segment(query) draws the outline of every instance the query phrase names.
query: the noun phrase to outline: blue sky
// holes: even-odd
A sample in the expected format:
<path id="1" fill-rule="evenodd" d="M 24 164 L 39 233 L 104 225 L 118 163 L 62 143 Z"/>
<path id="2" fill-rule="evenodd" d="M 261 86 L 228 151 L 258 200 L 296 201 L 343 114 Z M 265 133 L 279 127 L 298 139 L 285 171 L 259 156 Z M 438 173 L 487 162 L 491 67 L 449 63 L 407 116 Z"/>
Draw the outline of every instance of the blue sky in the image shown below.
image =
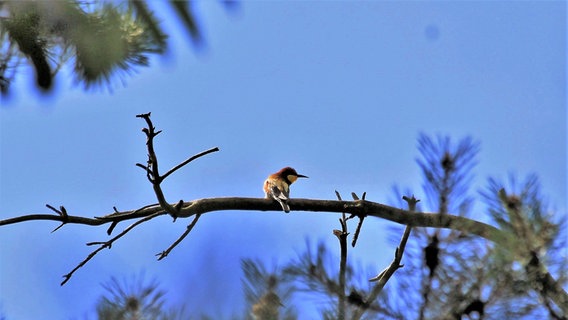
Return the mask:
<path id="1" fill-rule="evenodd" d="M 228 12 L 216 2 L 200 2 L 197 9 L 207 44 L 202 50 L 192 50 L 184 33 L 173 34 L 173 47 L 167 58 L 154 59 L 152 66 L 108 90 L 85 91 L 68 80 L 68 73 L 59 74 L 55 95 L 45 99 L 32 91 L 33 70 L 24 69 L 10 100 L 0 101 L 0 218 L 32 213 L 46 213 L 45 204 L 64 205 L 71 214 L 89 216 L 136 208 L 156 201 L 150 185 L 135 162 L 145 162 L 145 138 L 140 131 L 144 123 L 134 115 L 151 111 L 155 125 L 164 131 L 155 142 L 163 170 L 202 150 L 217 146 L 222 150 L 200 159 L 171 176 L 163 186 L 169 202 L 219 196 L 263 196 L 261 185 L 267 175 L 289 164 L 310 178 L 293 185 L 292 197 L 334 199 L 334 189 L 345 194 L 367 192 L 369 200 L 385 203 L 392 198 L 391 185 L 411 186 L 419 199 L 422 195 L 420 173 L 415 163 L 417 134 L 449 134 L 455 141 L 469 135 L 482 143 L 473 192 L 484 186 L 488 176 L 505 179 L 510 172 L 522 177 L 536 172 L 553 207 L 565 213 L 567 208 L 566 20 L 565 2 L 391 2 L 257 1 L 242 3 L 237 11 Z M 66 226 L 51 235 L 55 222 L 31 222 L 3 227 L 0 233 L 0 310 L 10 319 L 80 319 L 90 316 L 103 289 L 99 286 L 113 275 L 122 278 L 145 271 L 147 278 L 158 278 L 172 304 L 186 303 L 186 310 L 222 317 L 240 309 L 241 297 L 239 258 L 250 257 L 283 263 L 304 249 L 305 238 L 327 241 L 333 250 L 339 250 L 331 230 L 339 226 L 335 214 L 259 212 L 219 212 L 205 215 L 190 236 L 163 261 L 156 262 L 154 254 L 167 248 L 184 230 L 189 221 L 172 222 L 166 217 L 147 223 L 85 265 L 64 287 L 59 286 L 62 277 L 91 251 L 85 242 L 106 240 L 106 227 Z M 386 241 L 386 221 L 368 221 L 351 258 L 383 269 L 394 249 Z M 475 212 L 482 221 L 483 205 L 476 203 Z"/>

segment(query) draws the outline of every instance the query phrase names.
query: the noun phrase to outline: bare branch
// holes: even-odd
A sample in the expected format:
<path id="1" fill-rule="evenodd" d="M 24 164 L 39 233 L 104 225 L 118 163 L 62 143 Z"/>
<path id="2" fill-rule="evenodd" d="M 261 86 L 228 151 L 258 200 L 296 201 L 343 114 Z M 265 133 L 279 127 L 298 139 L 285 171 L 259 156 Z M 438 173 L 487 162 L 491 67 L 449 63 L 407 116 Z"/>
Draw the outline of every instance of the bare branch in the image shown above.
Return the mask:
<path id="1" fill-rule="evenodd" d="M 20 216 L 17 217 L 0 220 L 0 226 L 14 224 L 27 221 L 46 220 L 65 222 L 73 224 L 81 224 L 86 225 L 97 226 L 106 223 L 107 221 L 100 220 L 96 219 L 77 216 L 69 216 L 65 218 L 59 215 L 47 214 L 32 214 L 28 215 Z"/>
<path id="2" fill-rule="evenodd" d="M 366 305 L 370 305 L 378 296 L 386 284 L 398 269 L 404 267 L 400 263 L 402 259 L 408 238 L 411 232 L 412 227 L 407 225 L 404 232 L 398 247 L 397 247 L 395 251 L 395 255 L 394 259 L 389 266 L 385 269 L 377 276 L 368 281 L 378 281 L 377 283 L 368 296 L 366 301 Z M 409 212 L 414 212 L 416 205 L 420 200 L 418 200 L 413 196 L 409 198 L 405 196 L 402 198 L 408 202 Z M 352 319 L 359 319 L 364 313 L 365 309 L 358 309 Z"/>
<path id="3" fill-rule="evenodd" d="M 159 171 L 158 160 L 154 148 L 154 138 L 162 131 L 156 131 L 150 118 L 151 113 L 142 114 L 136 115 L 136 117 L 144 119 L 148 127 L 141 130 L 147 135 L 147 142 L 146 142 L 148 153 L 148 157 L 146 169 L 148 179 L 151 183 L 155 194 L 162 209 L 172 216 L 175 220 L 177 217 L 177 212 L 174 207 L 167 202 L 160 185 L 163 179 L 160 175 Z M 137 164 L 137 166 L 144 168 L 144 165 Z"/>
<path id="4" fill-rule="evenodd" d="M 103 242 L 98 242 L 88 243 L 87 245 L 100 245 L 100 247 L 93 251 L 70 272 L 68 274 L 64 275 L 64 279 L 61 284 L 62 285 L 69 281 L 72 276 L 77 270 L 83 266 L 95 256 L 99 252 L 106 248 L 110 249 L 113 243 L 131 230 L 137 226 L 158 216 L 162 214 L 162 212 L 159 212 L 152 215 L 146 217 L 137 221 L 123 230 L 123 231 L 111 239 L 107 241 Z"/>
<path id="5" fill-rule="evenodd" d="M 137 115 L 136 117 L 144 119 L 147 125 L 147 127 L 142 130 L 147 137 L 147 142 L 146 142 L 148 154 L 147 166 L 138 163 L 135 165 L 146 170 L 148 179 L 151 183 L 160 207 L 173 217 L 174 221 L 177 219 L 180 207 L 176 207 L 169 204 L 166 199 L 161 187 L 161 182 L 168 176 L 177 170 L 194 160 L 210 153 L 219 151 L 219 147 L 212 148 L 195 155 L 187 159 L 170 170 L 163 175 L 159 174 L 158 159 L 154 149 L 154 138 L 162 131 L 156 131 L 154 126 L 150 118 L 151 113 Z M 178 203 L 182 203 L 181 199 Z"/>
<path id="6" fill-rule="evenodd" d="M 201 157 L 213 152 L 216 152 L 220 150 L 217 146 L 208 150 L 206 150 L 187 159 L 181 163 L 177 165 L 171 169 L 162 176 L 162 180 L 166 179 L 169 175 L 173 173 L 177 170 L 194 160 Z"/>
<path id="7" fill-rule="evenodd" d="M 362 227 L 363 222 L 366 216 L 364 215 L 356 215 L 359 219 L 353 238 L 352 243 L 351 242 L 352 247 L 355 247 Z M 359 197 L 353 192 L 351 192 L 354 201 L 359 201 Z M 366 193 L 365 191 L 362 195 L 361 201 L 365 201 Z M 350 219 L 356 216 L 352 214 L 349 218 Z"/>
<path id="8" fill-rule="evenodd" d="M 60 208 L 59 210 L 48 204 L 46 204 L 46 207 L 59 214 L 62 218 L 62 223 L 57 227 L 53 230 L 50 232 L 53 233 L 65 225 L 67 222 L 68 215 L 66 210 L 64 206 L 60 206 Z"/>
<path id="9" fill-rule="evenodd" d="M 164 251 L 158 254 L 155 255 L 158 256 L 158 260 L 161 260 L 167 256 L 171 251 L 172 250 L 189 234 L 201 216 L 201 214 L 197 214 L 192 221 L 187 227 L 186 231 L 169 247 Z"/>
<path id="10" fill-rule="evenodd" d="M 356 215 L 364 215 L 384 219 L 403 225 L 415 227 L 427 227 L 452 229 L 468 234 L 476 235 L 505 246 L 510 244 L 510 237 L 506 232 L 487 224 L 467 218 L 451 214 L 445 215 L 443 219 L 439 219 L 437 213 L 430 213 L 412 212 L 370 201 L 346 201 L 322 200 L 293 198 L 289 200 L 296 211 L 339 213 L 343 212 Z M 194 215 L 217 211 L 233 210 L 244 211 L 281 211 L 279 204 L 264 198 L 226 197 L 219 198 L 207 198 L 184 202 L 178 215 L 181 218 L 186 218 Z M 157 212 L 164 213 L 164 209 L 158 204 L 152 204 L 139 209 L 112 213 L 98 217 L 91 218 L 69 215 L 67 217 L 67 223 L 89 225 L 95 226 L 113 222 L 117 222 L 149 216 Z M 0 220 L 0 226 L 27 221 L 48 220 L 64 222 L 64 218 L 59 215 L 47 214 L 34 214 Z M 168 205 L 174 207 L 177 203 Z"/>
<path id="11" fill-rule="evenodd" d="M 348 229 L 347 228 L 347 220 L 345 212 L 342 212 L 342 216 L 339 220 L 342 230 L 333 230 L 333 234 L 338 238 L 340 245 L 340 263 L 338 296 L 338 319 L 342 320 L 345 319 L 345 313 L 346 291 L 345 289 L 346 285 L 346 276 L 347 254 L 348 247 L 347 244 Z M 335 191 L 337 198 L 341 201 L 341 197 L 338 191 Z"/>

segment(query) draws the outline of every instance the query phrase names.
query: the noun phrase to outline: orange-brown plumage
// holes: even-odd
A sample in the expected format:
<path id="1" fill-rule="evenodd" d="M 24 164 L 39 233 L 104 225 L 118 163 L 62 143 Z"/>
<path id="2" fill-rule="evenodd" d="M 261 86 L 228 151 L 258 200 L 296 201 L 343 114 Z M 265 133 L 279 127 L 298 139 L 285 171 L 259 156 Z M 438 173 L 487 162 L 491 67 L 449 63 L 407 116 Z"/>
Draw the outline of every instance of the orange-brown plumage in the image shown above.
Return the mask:
<path id="1" fill-rule="evenodd" d="M 289 188 L 291 184 L 295 182 L 299 178 L 308 178 L 307 176 L 303 175 L 297 173 L 296 170 L 290 167 L 286 167 L 271 175 L 265 180 L 264 184 L 263 189 L 267 198 L 271 198 L 279 202 L 285 212 L 287 213 L 291 210 L 287 202 L 289 198 Z"/>

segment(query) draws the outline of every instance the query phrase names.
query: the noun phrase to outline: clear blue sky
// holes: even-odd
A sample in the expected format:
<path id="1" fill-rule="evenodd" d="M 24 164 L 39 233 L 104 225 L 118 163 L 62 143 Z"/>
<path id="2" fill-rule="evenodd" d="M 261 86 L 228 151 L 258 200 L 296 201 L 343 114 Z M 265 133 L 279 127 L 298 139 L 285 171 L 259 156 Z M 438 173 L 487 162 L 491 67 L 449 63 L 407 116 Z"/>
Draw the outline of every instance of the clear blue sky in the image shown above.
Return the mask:
<path id="1" fill-rule="evenodd" d="M 30 213 L 46 213 L 45 204 L 64 205 L 71 214 L 93 216 L 111 212 L 114 205 L 121 211 L 156 202 L 150 186 L 136 162 L 145 162 L 145 137 L 140 131 L 144 123 L 134 115 L 151 111 L 155 125 L 164 131 L 155 142 L 163 170 L 202 150 L 218 145 L 221 151 L 202 158 L 174 174 L 163 185 L 169 202 L 219 196 L 262 196 L 261 183 L 268 174 L 288 164 L 311 178 L 293 185 L 292 197 L 334 199 L 334 189 L 343 193 L 367 191 L 369 200 L 385 203 L 391 198 L 392 184 L 413 187 L 418 198 L 422 197 L 420 173 L 415 163 L 417 134 L 450 134 L 455 140 L 470 135 L 482 143 L 473 192 L 484 186 L 488 176 L 504 179 L 511 172 L 523 177 L 532 172 L 540 176 L 547 199 L 562 213 L 567 209 L 566 18 L 566 3 L 558 1 L 475 2 L 242 2 L 239 11 L 227 12 L 218 2 L 202 2 L 197 7 L 207 43 L 206 49 L 196 52 L 185 43 L 185 34 L 174 34 L 172 51 L 167 59 L 155 59 L 153 65 L 126 79 L 126 86 L 116 85 L 112 93 L 102 90 L 86 92 L 60 74 L 55 95 L 46 100 L 29 89 L 34 76 L 22 76 L 10 101 L 1 101 L 0 219 Z M 106 240 L 106 227 L 66 226 L 53 234 L 54 222 L 28 222 L 0 229 L 0 309 L 10 320 L 41 319 L 83 319 L 92 314 L 98 297 L 104 292 L 100 285 L 113 275 L 125 278 L 145 270 L 147 278 L 157 277 L 173 305 L 183 303 L 192 314 L 204 312 L 217 317 L 227 316 L 242 304 L 239 258 L 256 256 L 269 263 L 286 261 L 304 248 L 305 238 L 327 241 L 334 250 L 339 250 L 331 229 L 339 227 L 336 215 L 299 212 L 219 212 L 205 215 L 190 236 L 164 260 L 157 263 L 154 254 L 163 250 L 183 232 L 189 221 L 172 222 L 165 217 L 146 224 L 90 261 L 62 288 L 60 279 L 91 251 L 85 242 Z M 385 242 L 387 222 L 368 221 L 352 255 L 354 260 L 384 268 L 394 249 Z M 481 218 L 483 206 L 478 203 L 475 207 Z"/>

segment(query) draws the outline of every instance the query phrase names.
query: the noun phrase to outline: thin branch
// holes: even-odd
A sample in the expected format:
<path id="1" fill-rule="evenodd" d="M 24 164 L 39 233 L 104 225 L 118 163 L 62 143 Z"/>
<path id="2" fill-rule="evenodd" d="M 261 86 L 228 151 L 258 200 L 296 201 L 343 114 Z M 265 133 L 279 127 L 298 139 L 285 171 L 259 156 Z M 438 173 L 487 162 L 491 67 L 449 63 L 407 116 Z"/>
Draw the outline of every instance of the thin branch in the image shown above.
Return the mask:
<path id="1" fill-rule="evenodd" d="M 94 218 L 107 221 L 116 221 L 122 218 L 127 218 L 135 215 L 142 214 L 145 216 L 153 213 L 157 210 L 162 210 L 158 203 L 153 203 L 155 204 L 150 204 L 134 210 L 126 211 L 119 211 L 113 206 L 114 213 L 105 215 L 99 217 L 97 216 Z M 154 210 L 150 213 L 145 213 L 150 209 Z M 135 218 L 140 216 L 136 216 Z"/>
<path id="2" fill-rule="evenodd" d="M 48 204 L 46 204 L 46 207 L 59 214 L 62 218 L 62 223 L 57 227 L 53 230 L 50 232 L 53 233 L 62 227 L 66 224 L 68 219 L 68 215 L 66 210 L 64 206 L 60 206 L 60 209 L 57 209 L 52 206 Z"/>
<path id="3" fill-rule="evenodd" d="M 206 150 L 187 159 L 181 163 L 177 165 L 171 169 L 162 176 L 162 181 L 166 179 L 169 175 L 173 173 L 177 170 L 186 165 L 192 161 L 197 159 L 210 153 L 219 151 L 220 150 L 217 146 L 208 150 Z"/>
<path id="4" fill-rule="evenodd" d="M 219 147 L 212 148 L 195 155 L 187 159 L 170 170 L 163 175 L 160 175 L 159 171 L 158 160 L 154 147 L 154 138 L 163 131 L 156 131 L 154 126 L 150 118 L 151 113 L 144 114 L 139 114 L 135 116 L 144 119 L 147 125 L 147 127 L 142 130 L 145 134 L 147 138 L 146 144 L 148 153 L 148 158 L 146 166 L 139 163 L 135 165 L 146 170 L 148 179 L 151 183 L 160 207 L 173 217 L 175 222 L 178 216 L 179 211 L 178 207 L 173 206 L 167 202 L 160 183 L 168 176 L 187 164 L 196 159 L 213 152 L 219 151 Z"/>
<path id="5" fill-rule="evenodd" d="M 169 247 L 164 251 L 158 254 L 155 255 L 158 256 L 158 260 L 162 260 L 164 258 L 190 233 L 197 222 L 201 216 L 201 214 L 197 214 L 192 221 L 187 227 L 185 232 Z"/>
<path id="6" fill-rule="evenodd" d="M 338 319 L 342 320 L 345 319 L 345 314 L 346 292 L 345 288 L 346 286 L 346 276 L 347 254 L 348 247 L 347 244 L 348 229 L 347 228 L 347 220 L 345 212 L 342 212 L 342 216 L 339 220 L 342 230 L 333 230 L 334 235 L 338 238 L 340 245 L 340 263 L 338 296 Z M 341 200 L 341 197 L 338 191 L 335 191 L 338 200 Z"/>
<path id="7" fill-rule="evenodd" d="M 70 224 L 78 224 L 96 226 L 101 225 L 108 222 L 108 221 L 101 220 L 90 218 L 83 217 L 79 216 L 68 216 L 66 219 L 59 215 L 47 214 L 32 214 L 28 215 L 20 216 L 17 217 L 0 220 L 0 226 L 14 224 L 28 221 L 47 220 L 63 222 L 66 222 Z"/>
<path id="8" fill-rule="evenodd" d="M 151 183 L 159 203 L 159 207 L 147 206 L 132 212 L 129 216 L 134 216 L 139 213 L 148 209 L 158 209 L 158 211 L 142 218 L 128 227 L 119 234 L 108 241 L 87 243 L 87 245 L 101 245 L 98 249 L 94 250 L 91 254 L 69 273 L 65 276 L 62 285 L 66 283 L 76 271 L 84 265 L 104 248 L 111 248 L 112 244 L 138 225 L 160 215 L 165 211 L 176 219 L 184 204 L 181 199 L 175 206 L 167 203 L 161 187 L 161 182 L 169 175 L 190 162 L 209 153 L 220 150 L 217 148 L 213 148 L 200 153 L 189 158 L 168 171 L 164 176 L 161 176 L 158 169 L 158 160 L 154 148 L 154 138 L 162 131 L 156 131 L 150 118 L 150 113 L 145 114 L 140 114 L 136 116 L 145 120 L 147 125 L 142 131 L 146 134 L 147 140 L 146 144 L 148 153 L 147 166 L 137 163 L 136 166 L 143 168 L 146 172 L 146 176 Z M 186 237 L 193 228 L 201 215 L 196 214 L 194 219 L 184 234 L 165 251 L 160 254 L 159 261 L 167 256 L 170 251 Z M 100 219 L 112 221 L 111 225 L 107 231 L 109 235 L 124 216 L 124 215 L 113 206 L 114 213 Z M 62 224 L 53 231 L 55 231 L 65 224 L 69 222 L 69 217 L 63 205 L 59 211 L 48 204 L 47 207 L 59 214 L 62 220 Z"/>
<path id="9" fill-rule="evenodd" d="M 369 294 L 365 303 L 366 305 L 370 305 L 378 296 L 382 291 L 386 284 L 398 269 L 404 267 L 400 263 L 402 259 L 406 245 L 408 239 L 412 229 L 411 225 L 406 227 L 398 247 L 397 247 L 395 251 L 394 259 L 389 266 L 385 269 L 377 276 L 368 281 L 378 281 Z M 420 201 L 413 196 L 409 197 L 404 196 L 403 199 L 408 202 L 409 212 L 414 212 L 416 208 L 416 204 Z M 365 308 L 360 308 L 354 313 L 353 319 L 359 319 L 365 311 Z"/>
<path id="10" fill-rule="evenodd" d="M 154 138 L 162 131 L 156 131 L 154 126 L 150 118 L 151 113 L 142 114 L 136 115 L 136 117 L 144 119 L 148 127 L 141 130 L 147 135 L 147 140 L 146 144 L 148 153 L 148 157 L 146 169 L 147 173 L 147 179 L 151 182 L 154 192 L 161 207 L 164 210 L 174 218 L 175 221 L 178 213 L 173 206 L 166 201 L 165 197 L 160 185 L 163 179 L 160 175 L 158 161 L 154 148 Z M 145 166 L 137 164 L 140 168 Z"/>
<path id="11" fill-rule="evenodd" d="M 123 230 L 123 231 L 111 239 L 105 242 L 96 242 L 86 244 L 88 245 L 95 245 L 100 244 L 100 247 L 92 252 L 71 271 L 67 274 L 63 276 L 65 278 L 60 285 L 62 286 L 69 281 L 72 276 L 77 270 L 83 266 L 95 256 L 99 252 L 106 248 L 111 248 L 113 242 L 117 240 L 123 236 L 131 230 L 142 223 L 150 220 L 162 214 L 162 212 L 159 212 L 152 215 L 146 217 L 137 221 Z"/>
<path id="12" fill-rule="evenodd" d="M 356 244 L 362 227 L 362 225 L 366 216 L 365 215 L 362 215 L 358 216 L 359 220 L 353 238 L 352 243 L 352 247 L 355 247 Z M 359 200 L 358 196 L 353 192 L 352 193 L 353 200 Z M 363 192 L 361 200 L 363 200 L 364 201 L 366 197 L 366 192 Z M 352 215 L 348 218 L 352 218 L 355 216 L 353 215 Z"/>

